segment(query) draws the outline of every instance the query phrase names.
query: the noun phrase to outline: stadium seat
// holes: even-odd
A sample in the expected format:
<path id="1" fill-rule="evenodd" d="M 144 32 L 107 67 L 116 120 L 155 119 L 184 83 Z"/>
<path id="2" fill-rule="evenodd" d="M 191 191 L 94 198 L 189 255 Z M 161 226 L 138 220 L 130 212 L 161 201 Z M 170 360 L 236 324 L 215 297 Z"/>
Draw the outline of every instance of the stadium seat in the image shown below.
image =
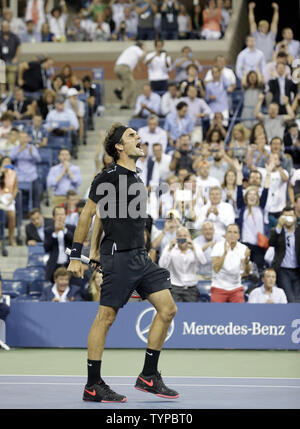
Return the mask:
<path id="1" fill-rule="evenodd" d="M 142 118 L 132 118 L 134 119 L 130 119 L 129 123 L 129 127 L 132 128 L 137 131 L 138 129 L 147 125 L 147 120 Z"/>
<path id="2" fill-rule="evenodd" d="M 27 267 L 44 267 L 46 266 L 46 262 L 48 258 L 48 256 L 44 254 L 31 254 L 33 255 L 28 255 Z"/>
<path id="3" fill-rule="evenodd" d="M 19 268 L 14 271 L 13 275 L 13 279 L 16 280 L 23 280 L 29 282 L 31 282 L 37 279 L 44 280 L 45 278 L 45 269 L 42 267 L 30 267 L 26 268 Z"/>
<path id="4" fill-rule="evenodd" d="M 44 243 L 38 243 L 34 246 L 28 246 L 28 258 L 32 255 L 45 255 L 45 250 L 43 244 Z"/>
<path id="5" fill-rule="evenodd" d="M 53 155 L 52 151 L 50 148 L 44 147 L 45 148 L 40 148 L 38 149 L 41 160 L 41 162 L 49 165 L 49 167 L 51 167 L 53 163 L 53 158 L 52 160 Z"/>
<path id="6" fill-rule="evenodd" d="M 51 149 L 55 149 L 68 148 L 70 151 L 71 149 L 71 136 L 67 135 L 68 136 L 59 136 L 49 135 L 47 147 Z"/>
<path id="7" fill-rule="evenodd" d="M 51 282 L 43 280 L 35 280 L 30 284 L 29 289 L 29 294 L 32 298 L 34 297 L 39 298 L 45 289 L 46 288 L 52 284 Z"/>
<path id="8" fill-rule="evenodd" d="M 42 191 L 46 191 L 47 189 L 47 177 L 50 170 L 50 167 L 45 163 L 39 163 L 37 166 L 38 175 L 40 182 Z"/>
<path id="9" fill-rule="evenodd" d="M 18 301 L 24 302 L 22 301 L 38 302 L 39 300 L 39 296 L 37 295 L 21 295 L 17 297 L 16 296 L 15 301 L 16 301 L 20 302 Z"/>
<path id="10" fill-rule="evenodd" d="M 18 280 L 14 279 L 15 280 L 2 280 L 2 291 L 3 295 L 9 295 L 12 299 L 20 296 L 21 295 L 25 295 L 27 294 L 28 286 L 26 281 L 22 279 Z"/>
<path id="11" fill-rule="evenodd" d="M 138 131 L 138 129 L 142 127 L 147 126 L 147 119 L 143 118 L 133 118 L 129 120 L 129 127 L 133 128 L 134 130 Z M 162 128 L 163 128 L 165 120 L 165 118 L 159 118 L 159 121 L 158 126 Z"/>
<path id="12" fill-rule="evenodd" d="M 25 130 L 26 132 L 32 123 L 30 120 L 14 120 L 12 126 L 12 127 L 16 128 L 20 131 L 21 131 Z"/>

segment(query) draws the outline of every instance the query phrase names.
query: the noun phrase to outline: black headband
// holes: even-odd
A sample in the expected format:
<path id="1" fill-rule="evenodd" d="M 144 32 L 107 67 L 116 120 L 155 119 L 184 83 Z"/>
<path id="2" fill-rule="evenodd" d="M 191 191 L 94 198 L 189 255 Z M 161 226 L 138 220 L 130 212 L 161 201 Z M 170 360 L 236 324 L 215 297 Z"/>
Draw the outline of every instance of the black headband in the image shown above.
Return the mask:
<path id="1" fill-rule="evenodd" d="M 115 130 L 114 134 L 111 137 L 111 139 L 115 144 L 120 142 L 121 139 L 124 133 L 128 128 L 129 127 L 124 126 L 120 126 Z"/>

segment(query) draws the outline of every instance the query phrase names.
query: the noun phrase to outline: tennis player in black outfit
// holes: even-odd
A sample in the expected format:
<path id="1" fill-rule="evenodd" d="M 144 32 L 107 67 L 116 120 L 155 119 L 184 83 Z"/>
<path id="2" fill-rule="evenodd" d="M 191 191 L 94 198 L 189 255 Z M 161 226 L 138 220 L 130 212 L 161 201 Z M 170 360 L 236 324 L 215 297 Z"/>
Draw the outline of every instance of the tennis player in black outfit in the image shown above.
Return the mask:
<path id="1" fill-rule="evenodd" d="M 165 385 L 157 368 L 159 356 L 170 324 L 176 313 L 177 309 L 170 292 L 170 273 L 151 261 L 144 247 L 144 233 L 145 227 L 147 191 L 137 173 L 136 162 L 138 158 L 144 156 L 141 146 L 141 140 L 136 131 L 117 122 L 108 131 L 105 141 L 105 148 L 108 154 L 114 158 L 115 163 L 95 177 L 91 187 L 89 197 L 81 215 L 75 232 L 68 270 L 78 277 L 83 277 L 83 268 L 80 260 L 82 245 L 89 231 L 92 219 L 96 212 L 91 243 L 90 259 L 94 262 L 93 267 L 97 268 L 100 262 L 103 273 L 103 280 L 99 310 L 88 335 L 88 378 L 83 395 L 83 400 L 101 402 L 126 402 L 126 397 L 113 391 L 101 378 L 101 364 L 106 336 L 117 315 L 118 309 L 126 305 L 134 289 L 153 305 L 157 312 L 150 329 L 143 370 L 137 378 L 135 387 L 139 390 L 152 393 L 164 398 L 173 399 L 178 398 L 179 394 Z"/>

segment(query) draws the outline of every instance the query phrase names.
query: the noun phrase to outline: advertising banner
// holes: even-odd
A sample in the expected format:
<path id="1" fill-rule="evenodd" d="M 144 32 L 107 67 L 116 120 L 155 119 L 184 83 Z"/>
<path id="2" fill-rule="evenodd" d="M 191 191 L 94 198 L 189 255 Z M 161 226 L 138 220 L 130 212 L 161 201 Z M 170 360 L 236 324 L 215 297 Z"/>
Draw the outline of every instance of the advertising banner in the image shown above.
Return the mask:
<path id="1" fill-rule="evenodd" d="M 206 349 L 300 349 L 300 304 L 242 304 L 184 303 L 177 303 L 178 311 L 168 331 L 164 348 Z M 11 314 L 7 319 L 7 343 L 12 347 L 56 347 L 85 348 L 87 344 L 87 338 L 90 327 L 98 310 L 98 304 L 89 302 L 57 303 L 39 302 L 11 302 Z M 119 310 L 116 320 L 107 335 L 106 348 L 146 348 L 149 329 L 156 312 L 149 303 L 128 303 L 125 307 Z"/>

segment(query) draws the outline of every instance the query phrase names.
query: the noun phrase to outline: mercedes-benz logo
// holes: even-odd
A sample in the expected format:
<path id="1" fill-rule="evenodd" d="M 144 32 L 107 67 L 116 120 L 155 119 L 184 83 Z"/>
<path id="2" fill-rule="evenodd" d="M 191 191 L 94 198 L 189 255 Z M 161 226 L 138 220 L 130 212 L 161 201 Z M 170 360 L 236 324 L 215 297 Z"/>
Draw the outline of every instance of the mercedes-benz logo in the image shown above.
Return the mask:
<path id="1" fill-rule="evenodd" d="M 155 308 L 151 307 L 142 311 L 139 315 L 136 321 L 136 331 L 138 336 L 143 342 L 147 343 L 148 339 L 146 335 L 147 335 L 150 329 L 150 327 L 155 316 L 157 312 L 156 312 Z M 169 327 L 165 341 L 166 342 L 172 335 L 174 331 L 175 324 L 173 319 Z"/>

